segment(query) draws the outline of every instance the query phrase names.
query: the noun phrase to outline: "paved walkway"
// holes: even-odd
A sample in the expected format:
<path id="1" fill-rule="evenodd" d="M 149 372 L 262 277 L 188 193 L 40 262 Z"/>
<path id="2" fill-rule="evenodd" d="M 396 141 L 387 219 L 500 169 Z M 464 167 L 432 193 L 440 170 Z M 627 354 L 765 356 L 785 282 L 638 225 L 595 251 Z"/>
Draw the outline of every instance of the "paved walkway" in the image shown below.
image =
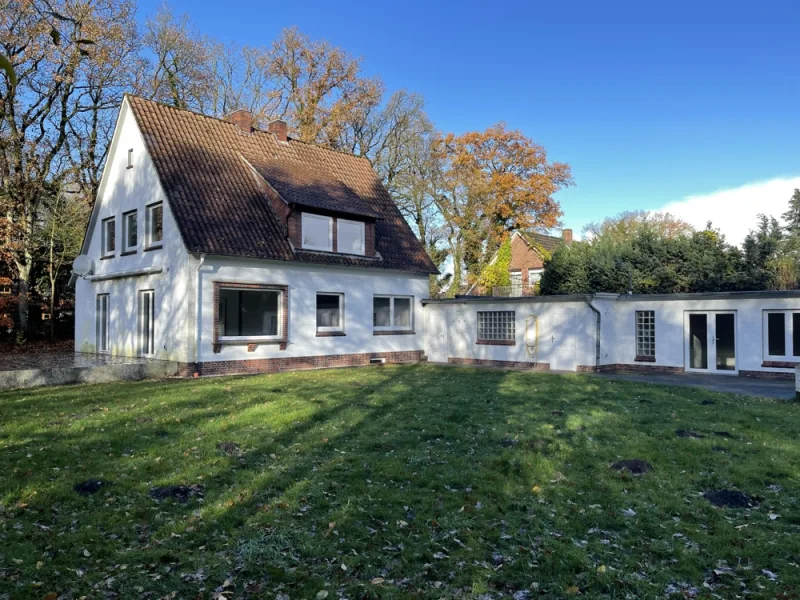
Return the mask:
<path id="1" fill-rule="evenodd" d="M 776 398 L 781 399 L 795 399 L 794 382 L 789 380 L 779 380 L 720 375 L 655 373 L 651 374 L 639 373 L 631 374 L 593 373 L 593 376 L 644 383 L 696 387 L 714 391 L 752 396 Z"/>
<path id="2" fill-rule="evenodd" d="M 70 352 L 45 352 L 41 353 L 0 355 L 0 371 L 7 371 L 41 369 L 54 369 L 78 367 L 90 367 L 110 365 L 133 364 L 146 364 L 160 362 L 151 359 L 119 357 L 107 355 Z"/>

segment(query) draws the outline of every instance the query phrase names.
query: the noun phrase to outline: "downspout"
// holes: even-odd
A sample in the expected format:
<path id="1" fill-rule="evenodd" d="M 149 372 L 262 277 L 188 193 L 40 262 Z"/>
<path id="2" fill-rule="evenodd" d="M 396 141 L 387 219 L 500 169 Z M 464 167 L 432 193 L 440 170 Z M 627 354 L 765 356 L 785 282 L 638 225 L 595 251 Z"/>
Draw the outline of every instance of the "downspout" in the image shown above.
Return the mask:
<path id="1" fill-rule="evenodd" d="M 200 271 L 204 263 L 206 255 L 201 252 L 199 262 L 196 268 L 195 295 L 195 335 L 194 346 L 195 362 L 199 362 L 199 348 L 201 333 L 200 308 L 201 293 L 200 284 L 201 278 Z"/>
<path id="2" fill-rule="evenodd" d="M 585 301 L 587 305 L 596 315 L 596 343 L 595 366 L 595 372 L 600 371 L 601 347 L 601 311 L 593 304 L 594 296 L 593 296 Z"/>

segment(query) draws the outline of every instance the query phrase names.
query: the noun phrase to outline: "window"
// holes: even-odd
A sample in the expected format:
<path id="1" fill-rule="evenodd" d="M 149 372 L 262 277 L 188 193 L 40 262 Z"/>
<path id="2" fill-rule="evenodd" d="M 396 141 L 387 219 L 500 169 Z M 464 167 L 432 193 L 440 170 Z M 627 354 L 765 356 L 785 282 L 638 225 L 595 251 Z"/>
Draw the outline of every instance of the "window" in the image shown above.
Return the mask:
<path id="1" fill-rule="evenodd" d="M 649 310 L 647 311 L 636 311 L 635 315 L 636 325 L 636 359 L 655 359 L 655 315 L 654 311 Z"/>
<path id="2" fill-rule="evenodd" d="M 332 243 L 333 221 L 331 217 L 302 213 L 302 247 L 308 249 L 328 251 L 332 251 Z"/>
<path id="3" fill-rule="evenodd" d="M 107 353 L 109 350 L 108 341 L 109 333 L 109 298 L 108 294 L 98 294 L 96 297 L 96 351 L 100 353 Z"/>
<path id="4" fill-rule="evenodd" d="M 220 288 L 219 293 L 218 316 L 218 338 L 222 341 L 240 338 L 255 339 L 276 339 L 280 337 L 282 330 L 282 315 L 281 290 L 259 290 L 228 288 Z"/>
<path id="5" fill-rule="evenodd" d="M 132 148 L 128 150 L 127 159 L 128 159 L 127 166 L 126 168 L 129 169 L 133 168 L 133 157 L 134 149 Z"/>
<path id="6" fill-rule="evenodd" d="M 413 316 L 412 297 L 388 296 L 375 296 L 373 302 L 373 325 L 376 330 L 404 330 L 409 331 L 413 330 Z"/>
<path id="7" fill-rule="evenodd" d="M 10 295 L 12 292 L 12 287 L 11 283 L 0 283 L 0 295 Z"/>
<path id="8" fill-rule="evenodd" d="M 317 293 L 316 298 L 316 326 L 318 332 L 340 332 L 344 330 L 343 315 L 344 294 L 339 293 Z"/>
<path id="9" fill-rule="evenodd" d="M 135 210 L 123 214 L 123 252 L 135 252 L 138 244 L 138 214 Z"/>
<path id="10" fill-rule="evenodd" d="M 482 343 L 515 342 L 515 311 L 478 311 L 478 324 L 477 339 L 478 343 Z"/>
<path id="11" fill-rule="evenodd" d="M 522 271 L 510 271 L 510 280 L 511 284 L 510 295 L 514 297 L 522 296 Z"/>
<path id="12" fill-rule="evenodd" d="M 154 333 L 154 290 L 140 290 L 138 296 L 138 330 L 139 346 L 138 351 L 140 356 L 152 356 L 155 354 Z"/>
<path id="13" fill-rule="evenodd" d="M 146 222 L 145 241 L 145 249 L 159 248 L 162 246 L 163 232 L 163 207 L 162 203 L 157 203 L 146 206 L 146 213 L 145 218 Z"/>
<path id="14" fill-rule="evenodd" d="M 113 217 L 102 220 L 101 231 L 102 257 L 114 256 L 115 250 L 115 218 Z"/>
<path id="15" fill-rule="evenodd" d="M 787 311 L 766 311 L 764 320 L 765 338 L 765 345 L 764 352 L 766 357 L 776 358 L 791 357 L 800 357 L 800 310 L 789 310 Z"/>
<path id="16" fill-rule="evenodd" d="M 531 268 L 528 271 L 528 283 L 531 287 L 540 282 L 543 273 L 543 269 Z"/>
<path id="17" fill-rule="evenodd" d="M 365 254 L 365 224 L 361 222 L 339 219 L 337 221 L 337 248 L 339 252 L 362 255 Z"/>

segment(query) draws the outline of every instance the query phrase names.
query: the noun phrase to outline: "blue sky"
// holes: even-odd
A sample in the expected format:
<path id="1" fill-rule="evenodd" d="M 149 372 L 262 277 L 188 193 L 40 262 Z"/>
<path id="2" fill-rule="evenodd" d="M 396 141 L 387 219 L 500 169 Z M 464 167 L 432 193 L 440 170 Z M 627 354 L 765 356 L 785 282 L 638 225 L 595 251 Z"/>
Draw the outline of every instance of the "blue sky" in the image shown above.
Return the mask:
<path id="1" fill-rule="evenodd" d="M 504 3 L 498 2 L 283 2 L 171 0 L 175 13 L 188 13 L 199 30 L 222 41 L 267 46 L 282 28 L 295 25 L 312 38 L 325 38 L 362 58 L 365 73 L 382 77 L 389 91 L 403 88 L 423 94 L 429 114 L 440 130 L 460 132 L 481 129 L 502 120 L 545 146 L 551 159 L 571 164 L 577 186 L 559 193 L 565 225 L 578 231 L 587 222 L 625 210 L 669 208 L 700 227 L 710 217 L 736 242 L 751 224 L 757 211 L 781 213 L 793 187 L 800 187 L 800 2 L 795 0 L 711 1 L 664 0 L 660 2 L 597 0 Z M 154 13 L 161 0 L 140 1 L 141 16 Z"/>

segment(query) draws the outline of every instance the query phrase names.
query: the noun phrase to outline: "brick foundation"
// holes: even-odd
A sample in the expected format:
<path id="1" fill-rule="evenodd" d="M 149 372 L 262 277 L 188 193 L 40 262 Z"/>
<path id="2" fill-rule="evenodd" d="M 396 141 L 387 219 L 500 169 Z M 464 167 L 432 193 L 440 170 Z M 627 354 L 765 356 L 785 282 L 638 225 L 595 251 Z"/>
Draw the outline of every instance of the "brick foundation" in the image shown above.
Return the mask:
<path id="1" fill-rule="evenodd" d="M 383 358 L 388 363 L 404 363 L 425 361 L 423 350 L 413 351 L 329 355 L 260 359 L 219 361 L 214 361 L 198 363 L 179 363 L 177 375 L 181 377 L 191 377 L 196 373 L 201 376 L 266 373 L 285 371 L 317 369 L 337 367 L 344 367 L 365 366 L 370 364 L 370 360 L 374 358 Z"/>
<path id="2" fill-rule="evenodd" d="M 739 376 L 743 377 L 758 378 L 770 379 L 791 380 L 795 379 L 795 373 L 777 372 L 757 371 L 741 370 L 739 372 Z"/>
<path id="3" fill-rule="evenodd" d="M 551 366 L 547 363 L 535 363 L 520 361 L 507 361 L 469 358 L 460 358 L 448 357 L 448 363 L 469 366 L 488 366 L 504 368 L 525 369 L 539 371 L 549 371 Z"/>

